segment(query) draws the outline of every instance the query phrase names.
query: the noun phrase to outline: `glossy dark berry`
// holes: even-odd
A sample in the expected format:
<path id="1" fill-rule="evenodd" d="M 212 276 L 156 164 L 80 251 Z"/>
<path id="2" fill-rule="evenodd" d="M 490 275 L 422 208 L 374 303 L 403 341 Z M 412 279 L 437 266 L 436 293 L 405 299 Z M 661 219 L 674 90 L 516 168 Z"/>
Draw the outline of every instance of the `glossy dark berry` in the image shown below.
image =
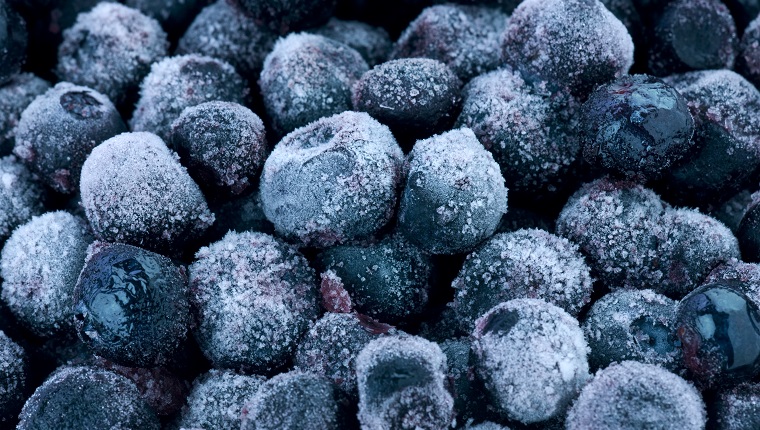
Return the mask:
<path id="1" fill-rule="evenodd" d="M 278 143 L 265 162 L 260 184 L 261 203 L 266 217 L 274 224 L 278 234 L 308 246 L 324 247 L 371 237 L 392 218 L 397 198 L 397 190 L 402 179 L 403 154 L 390 130 L 365 113 L 345 112 L 312 123 L 289 134 Z"/>
<path id="2" fill-rule="evenodd" d="M 62 367 L 45 381 L 26 402 L 20 416 L 19 430 L 53 429 L 64 430 L 100 429 L 159 430 L 161 426 L 156 415 L 140 397 L 138 390 L 129 379 L 106 370 L 90 367 Z"/>
<path id="3" fill-rule="evenodd" d="M 732 68 L 735 60 L 738 41 L 734 21 L 727 7 L 719 0 L 676 0 L 668 4 L 654 30 L 648 66 L 654 75 L 661 76 L 693 70 Z"/>
<path id="4" fill-rule="evenodd" d="M 503 57 L 510 64 L 530 83 L 543 82 L 553 91 L 566 91 L 583 98 L 598 85 L 614 79 L 627 72 L 633 62 L 633 45 L 631 37 L 623 24 L 597 0 L 528 0 L 522 2 L 513 12 L 502 43 Z"/>
<path id="5" fill-rule="evenodd" d="M 44 93 L 50 88 L 50 84 L 46 81 L 30 73 L 22 73 L 14 76 L 8 83 L 0 86 L 0 155 L 3 156 L 10 154 L 15 144 L 15 129 L 18 123 L 22 113 L 31 102 L 38 96 Z"/>
<path id="6" fill-rule="evenodd" d="M 336 0 L 235 0 L 242 10 L 254 19 L 258 24 L 267 26 L 277 33 L 284 34 L 325 24 L 332 14 L 336 4 Z"/>
<path id="7" fill-rule="evenodd" d="M 359 21 L 348 21 L 335 18 L 331 18 L 324 26 L 309 30 L 310 32 L 324 36 L 345 44 L 359 52 L 370 67 L 374 66 L 386 61 L 390 54 L 393 44 L 387 32 L 382 27 L 374 27 Z"/>
<path id="8" fill-rule="evenodd" d="M 716 267 L 708 276 L 703 283 L 708 284 L 717 283 L 728 284 L 737 289 L 746 295 L 750 300 L 756 304 L 760 304 L 760 264 L 754 263 L 747 263 L 739 261 L 733 261 Z"/>
<path id="9" fill-rule="evenodd" d="M 736 60 L 736 71 L 742 75 L 757 87 L 760 86 L 760 18 L 755 18 L 747 27 L 741 39 Z"/>
<path id="10" fill-rule="evenodd" d="M 685 366 L 695 380 L 705 387 L 735 384 L 756 376 L 760 371 L 760 312 L 757 305 L 738 289 L 724 282 L 703 285 L 686 296 L 679 305 L 677 316 L 677 334 L 682 344 Z"/>
<path id="11" fill-rule="evenodd" d="M 4 387 L 0 395 L 0 427 L 7 428 L 13 428 L 17 421 L 18 417 L 27 395 L 29 371 L 28 357 L 23 348 L 11 340 L 4 332 L 0 331 L 0 386 Z"/>
<path id="12" fill-rule="evenodd" d="M 0 245 L 5 241 L 17 227 L 29 221 L 33 216 L 42 214 L 44 210 L 43 204 L 44 190 L 33 174 L 14 156 L 7 156 L 0 159 L 0 178 L 2 178 L 0 189 Z"/>
<path id="13" fill-rule="evenodd" d="M 455 120 L 461 101 L 461 82 L 449 67 L 436 60 L 424 58 L 410 58 L 389 61 L 376 66 L 364 74 L 353 88 L 352 99 L 354 109 L 366 112 L 391 128 L 396 135 L 423 138 L 449 129 Z"/>
<path id="14" fill-rule="evenodd" d="M 32 171 L 40 175 L 47 185 L 61 193 L 71 194 L 78 190 L 82 166 L 93 148 L 110 138 L 116 135 L 127 131 L 127 127 L 113 104 L 106 96 L 87 87 L 78 86 L 63 81 L 34 100 L 23 112 L 16 130 L 16 139 L 14 153 L 28 165 Z"/>
<path id="15" fill-rule="evenodd" d="M 746 206 L 744 214 L 740 222 L 736 233 L 738 238 L 742 256 L 744 261 L 751 262 L 760 262 L 760 193 L 752 194 L 750 203 Z"/>
<path id="16" fill-rule="evenodd" d="M 0 85 L 12 80 L 13 76 L 20 72 L 21 67 L 25 60 L 28 41 L 28 36 L 25 22 L 19 14 L 11 8 L 7 1 L 4 0 L 0 2 Z"/>
<path id="17" fill-rule="evenodd" d="M 631 361 L 625 361 L 601 370 L 583 389 L 567 415 L 565 429 L 570 430 L 639 430 L 643 428 L 655 430 L 681 429 L 686 430 L 699 430 L 705 428 L 706 417 L 703 401 L 699 392 L 689 382 L 659 366 Z"/>
<path id="18" fill-rule="evenodd" d="M 148 367 L 170 363 L 174 355 L 183 345 L 189 333 L 190 319 L 190 307 L 184 272 L 167 258 L 149 251 L 129 245 L 96 242 L 91 248 L 74 290 L 74 312 L 75 326 L 80 338 L 94 353 L 118 364 L 136 367 Z"/>
<path id="19" fill-rule="evenodd" d="M 614 174 L 637 179 L 643 182 L 658 178 L 678 164 L 691 152 L 694 145 L 692 138 L 695 126 L 685 99 L 673 88 L 657 78 L 646 75 L 625 75 L 613 82 L 601 86 L 593 91 L 581 109 L 581 138 L 584 159 L 593 166 Z"/>
<path id="20" fill-rule="evenodd" d="M 588 379 L 587 345 L 577 320 L 558 307 L 537 299 L 516 299 L 497 305 L 477 320 L 472 336 L 477 371 L 484 382 L 492 403 L 502 417 L 528 424 L 541 422 L 563 415 L 578 392 Z"/>
<path id="21" fill-rule="evenodd" d="M 188 394 L 186 405 L 183 409 L 179 421 L 179 428 L 203 428 L 225 430 L 239 430 L 242 422 L 242 410 L 245 405 L 259 390 L 265 381 L 264 377 L 255 375 L 247 376 L 227 370 L 217 370 L 213 369 L 195 379 L 191 392 Z"/>
<path id="22" fill-rule="evenodd" d="M 730 388 L 725 388 L 719 391 L 713 401 L 708 407 L 714 428 L 717 430 L 751 430 L 760 428 L 760 384 L 749 382 Z"/>
<path id="23" fill-rule="evenodd" d="M 351 109 L 351 88 L 369 67 L 358 52 L 347 45 L 326 37 L 307 33 L 297 33 L 280 39 L 266 58 L 259 81 L 259 85 L 265 108 L 276 132 L 283 135 L 324 117 L 328 117 Z"/>
<path id="24" fill-rule="evenodd" d="M 236 103 L 218 101 L 214 101 L 186 108 L 172 126 L 170 144 L 177 152 L 189 173 L 200 186 L 212 193 L 220 191 L 225 194 L 239 195 L 251 187 L 257 180 L 264 161 L 267 148 L 266 133 L 262 120 L 249 109 Z"/>

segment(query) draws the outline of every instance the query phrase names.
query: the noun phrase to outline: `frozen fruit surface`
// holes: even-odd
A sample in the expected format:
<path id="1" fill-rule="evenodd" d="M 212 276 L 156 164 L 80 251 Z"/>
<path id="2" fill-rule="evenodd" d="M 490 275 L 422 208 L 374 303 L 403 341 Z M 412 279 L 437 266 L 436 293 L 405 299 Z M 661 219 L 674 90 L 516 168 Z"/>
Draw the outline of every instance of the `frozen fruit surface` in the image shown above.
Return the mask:
<path id="1" fill-rule="evenodd" d="M 44 93 L 50 88 L 50 84 L 46 81 L 30 73 L 21 73 L 16 75 L 8 82 L 0 87 L 0 154 L 7 155 L 11 153 L 15 144 L 15 139 L 16 127 L 20 118 L 21 114 L 32 101 L 38 96 Z"/>

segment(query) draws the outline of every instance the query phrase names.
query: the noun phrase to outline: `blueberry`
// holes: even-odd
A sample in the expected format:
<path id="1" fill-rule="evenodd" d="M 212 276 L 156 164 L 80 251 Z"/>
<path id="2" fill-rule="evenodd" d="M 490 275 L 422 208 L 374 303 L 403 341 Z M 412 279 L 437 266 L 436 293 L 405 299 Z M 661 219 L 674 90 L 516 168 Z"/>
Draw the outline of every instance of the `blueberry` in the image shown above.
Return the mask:
<path id="1" fill-rule="evenodd" d="M 631 361 L 625 361 L 600 371 L 590 383 L 584 387 L 567 416 L 566 423 L 566 430 L 638 430 L 644 428 L 655 430 L 679 429 L 688 430 L 704 429 L 706 420 L 704 404 L 699 392 L 690 383 L 678 376 L 658 366 Z"/>
<path id="2" fill-rule="evenodd" d="M 137 389 L 131 381 L 124 377 L 106 370 L 90 367 L 64 367 L 59 369 L 42 384 L 26 402 L 20 416 L 19 430 L 46 429 L 70 430 L 81 429 L 100 429 L 159 430 L 161 426 L 156 415 L 140 397 Z"/>
<path id="3" fill-rule="evenodd" d="M 0 86 L 0 155 L 4 156 L 10 154 L 15 144 L 15 130 L 21 115 L 21 114 L 34 99 L 44 93 L 50 88 L 50 84 L 46 81 L 30 73 L 21 73 L 13 77 L 9 82 L 4 85 Z"/>
<path id="4" fill-rule="evenodd" d="M 734 234 L 738 234 L 739 225 L 753 200 L 752 194 L 749 190 L 744 189 L 711 211 L 710 215 L 722 223 L 731 230 Z"/>
<path id="5" fill-rule="evenodd" d="M 709 408 L 713 422 L 714 429 L 719 430 L 749 430 L 760 428 L 760 384 L 748 382 L 731 388 L 725 388 L 717 392 L 716 396 Z"/>
<path id="6" fill-rule="evenodd" d="M 472 349 L 476 356 L 476 369 L 484 382 L 492 403 L 502 417 L 526 424 L 536 423 L 562 416 L 577 393 L 588 379 L 587 343 L 576 319 L 557 307 L 537 299 L 516 299 L 495 306 L 476 321 Z"/>
<path id="7" fill-rule="evenodd" d="M 736 232 L 741 248 L 741 253 L 744 260 L 748 262 L 760 262 L 760 193 L 752 193 L 750 202 L 746 207 Z"/>
<path id="8" fill-rule="evenodd" d="M 598 87 L 589 97 L 581 109 L 581 137 L 584 159 L 592 165 L 608 172 L 644 181 L 658 178 L 681 162 L 693 149 L 694 144 L 691 139 L 695 128 L 694 122 L 685 99 L 676 90 L 659 79 L 646 75 L 625 75 L 612 82 Z"/>
<path id="9" fill-rule="evenodd" d="M 511 430 L 507 427 L 490 421 L 486 421 L 480 423 L 476 425 L 469 425 L 465 427 L 465 430 Z"/>
<path id="10" fill-rule="evenodd" d="M 756 263 L 747 263 L 739 261 L 731 261 L 715 268 L 704 281 L 705 284 L 720 283 L 730 285 L 745 294 L 751 301 L 760 306 L 760 266 Z"/>
<path id="11" fill-rule="evenodd" d="M 127 127 L 115 107 L 106 96 L 89 88 L 64 82 L 58 84 L 34 100 L 23 112 L 16 129 L 16 139 L 14 153 L 28 165 L 32 171 L 40 175 L 47 185 L 61 193 L 71 194 L 78 190 L 82 166 L 93 148 L 113 136 L 127 131 Z"/>
<path id="12" fill-rule="evenodd" d="M 493 234 L 502 216 L 507 210 L 507 190 L 498 165 L 491 154 L 485 150 L 469 128 L 460 128 L 417 142 L 408 157 L 408 175 L 401 199 L 398 217 L 399 230 L 411 242 L 426 251 L 435 254 L 453 254 L 469 251 Z"/>
<path id="13" fill-rule="evenodd" d="M 28 40 L 28 36 L 25 22 L 19 14 L 4 0 L 0 2 L 0 85 L 6 83 L 12 79 L 14 75 L 20 72 L 21 67 L 25 60 Z"/>
<path id="14" fill-rule="evenodd" d="M 94 240 L 85 221 L 66 212 L 58 211 L 35 217 L 15 230 L 3 248 L 0 263 L 3 278 L 2 299 L 20 322 L 36 335 L 43 337 L 65 334 L 73 330 L 73 290 L 87 254 L 87 247 Z"/>
<path id="15" fill-rule="evenodd" d="M 332 18 L 323 26 L 310 30 L 310 32 L 324 36 L 345 44 L 359 52 L 370 67 L 377 65 L 387 60 L 389 56 L 393 45 L 389 35 L 383 28 L 370 26 L 364 22 Z"/>
<path id="16" fill-rule="evenodd" d="M 482 383 L 475 375 L 475 358 L 471 351 L 471 341 L 465 338 L 447 340 L 439 344 L 447 359 L 447 375 L 448 387 L 454 400 L 454 405 L 457 421 L 464 422 L 482 417 L 487 413 L 486 407 L 488 403 Z"/>
<path id="17" fill-rule="evenodd" d="M 157 20 L 168 34 L 170 40 L 173 44 L 182 35 L 201 10 L 210 3 L 210 0 L 125 0 L 124 4 L 129 7 L 140 11 L 147 16 Z"/>
<path id="18" fill-rule="evenodd" d="M 150 70 L 150 65 L 166 56 L 169 48 L 166 34 L 161 28 L 157 21 L 144 15 L 140 11 L 115 3 L 100 3 L 90 11 L 78 14 L 76 23 L 64 32 L 64 38 L 58 50 L 57 74 L 62 80 L 89 87 L 105 95 L 118 106 L 123 107 L 131 104 L 139 84 Z"/>
<path id="19" fill-rule="evenodd" d="M 744 381 L 760 373 L 760 311 L 757 304 L 752 301 L 738 288 L 724 282 L 718 282 L 704 285 L 693 291 L 680 302 L 677 315 L 677 334 L 683 346 L 684 364 L 694 379 L 702 386 L 729 385 Z"/>
<path id="20" fill-rule="evenodd" d="M 522 0 L 456 0 L 450 3 L 458 3 L 468 5 L 473 5 L 490 7 L 501 10 L 502 12 L 510 15 Z M 448 3 L 448 1 L 444 0 L 435 0 L 435 3 L 439 3 L 443 2 Z"/>
<path id="21" fill-rule="evenodd" d="M 4 243 L 12 233 L 14 229 L 30 220 L 33 216 L 42 214 L 43 210 L 42 200 L 44 191 L 34 175 L 20 162 L 13 156 L 0 157 L 0 177 L 2 181 L 0 188 L 0 244 Z"/>
<path id="22" fill-rule="evenodd" d="M 261 25 L 266 25 L 274 31 L 284 35 L 288 33 L 318 26 L 328 21 L 336 5 L 336 0 L 235 0 L 241 9 Z"/>
<path id="23" fill-rule="evenodd" d="M 239 232 L 250 231 L 274 234 L 274 226 L 266 218 L 263 211 L 259 194 L 255 192 L 234 198 L 228 201 L 223 201 L 220 205 L 211 208 L 216 217 L 214 224 L 208 229 L 201 242 L 207 243 L 214 242 L 220 239 L 229 231 L 235 231 Z"/>
<path id="24" fill-rule="evenodd" d="M 121 365 L 136 367 L 147 367 L 168 364 L 184 344 L 190 325 L 190 307 L 184 273 L 166 257 L 129 245 L 97 242 L 90 247 L 88 257 L 74 289 L 74 311 L 75 327 L 81 340 L 96 354 Z"/>
<path id="25" fill-rule="evenodd" d="M 243 407 L 259 390 L 265 382 L 265 378 L 257 375 L 247 376 L 227 370 L 212 370 L 200 376 L 194 381 L 192 390 L 187 398 L 187 404 L 183 409 L 179 423 L 180 428 L 203 428 L 225 430 L 239 429 L 242 423 L 241 415 Z"/>
<path id="26" fill-rule="evenodd" d="M 12 428 L 16 424 L 18 415 L 27 395 L 29 366 L 28 368 L 28 357 L 23 348 L 11 340 L 4 332 L 0 331 L 0 360 L 3 364 L 0 370 L 0 384 L 3 388 L 2 394 L 0 394 L 0 426 L 4 428 Z"/>
<path id="27" fill-rule="evenodd" d="M 747 27 L 744 34 L 741 39 L 736 60 L 736 71 L 745 77 L 757 87 L 760 86 L 760 15 L 755 15 L 759 17 L 752 20 Z M 760 10 L 760 3 L 758 8 Z"/>

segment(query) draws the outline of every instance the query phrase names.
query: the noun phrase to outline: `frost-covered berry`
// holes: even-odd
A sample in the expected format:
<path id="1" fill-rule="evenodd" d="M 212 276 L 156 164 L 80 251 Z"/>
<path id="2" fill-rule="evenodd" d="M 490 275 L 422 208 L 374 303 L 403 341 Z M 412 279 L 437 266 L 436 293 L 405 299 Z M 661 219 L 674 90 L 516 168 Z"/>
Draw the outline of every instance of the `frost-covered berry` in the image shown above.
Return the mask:
<path id="1" fill-rule="evenodd" d="M 759 15 L 749 23 L 741 39 L 736 60 L 736 71 L 742 75 L 756 86 L 760 86 L 760 15 Z"/>
<path id="2" fill-rule="evenodd" d="M 631 361 L 626 361 L 611 366 L 597 373 L 592 381 L 584 387 L 567 416 L 566 423 L 566 430 L 639 430 L 643 428 L 654 430 L 666 430 L 670 429 L 697 430 L 704 429 L 706 420 L 704 404 L 699 392 L 690 383 L 678 376 L 658 366 Z"/>
<path id="3" fill-rule="evenodd" d="M 499 303 L 518 298 L 528 298 L 541 299 L 561 308 L 575 317 L 583 306 L 589 302 L 593 287 L 590 271 L 576 245 L 565 239 L 542 230 L 533 229 L 495 235 L 467 256 L 459 274 L 451 285 L 457 290 L 453 305 L 462 329 L 471 332 L 477 319 Z"/>
<path id="4" fill-rule="evenodd" d="M 161 426 L 156 415 L 140 397 L 138 390 L 130 380 L 112 372 L 94 367 L 64 367 L 59 369 L 42 384 L 27 401 L 20 415 L 19 430 L 47 429 L 70 430 L 93 429 L 128 429 L 159 430 Z"/>
<path id="5" fill-rule="evenodd" d="M 749 299 L 760 306 L 760 264 L 754 263 L 747 263 L 739 261 L 733 261 L 716 267 L 704 280 L 704 284 L 709 284 L 718 283 L 727 284 L 737 289 L 749 297 Z"/>
<path id="6" fill-rule="evenodd" d="M 393 45 L 389 35 L 382 27 L 375 27 L 359 21 L 349 21 L 331 18 L 324 26 L 309 30 L 310 32 L 330 38 L 345 44 L 359 52 L 370 67 L 377 65 L 387 60 Z"/>
<path id="7" fill-rule="evenodd" d="M 5 83 L 11 80 L 13 76 L 20 72 L 21 67 L 26 58 L 26 53 L 28 42 L 28 35 L 26 25 L 24 19 L 4 0 L 0 1 L 0 85 Z"/>
<path id="8" fill-rule="evenodd" d="M 106 241 L 127 243 L 153 250 L 175 252 L 181 249 L 182 245 L 197 237 L 215 220 L 198 186 L 180 164 L 176 156 L 159 137 L 150 133 L 136 132 L 122 134 L 109 139 L 94 149 L 85 162 L 82 171 L 80 188 L 82 203 L 91 226 L 98 237 Z"/>
<path id="9" fill-rule="evenodd" d="M 269 372 L 283 365 L 291 356 L 301 336 L 306 332 L 308 323 L 316 318 L 319 311 L 314 273 L 303 256 L 294 248 L 266 234 L 250 232 L 230 232 L 221 240 L 201 249 L 196 255 L 196 261 L 189 266 L 191 296 L 200 320 L 194 335 L 204 354 L 218 368 L 244 369 L 248 371 Z"/>
<path id="10" fill-rule="evenodd" d="M 501 65 L 499 50 L 501 36 L 506 28 L 509 17 L 499 9 L 481 6 L 463 6 L 452 4 L 429 6 L 407 27 L 395 44 L 391 58 L 408 58 L 421 57 L 435 59 L 447 65 L 464 83 L 474 77 L 495 69 Z"/>
<path id="11" fill-rule="evenodd" d="M 59 211 L 33 217 L 30 221 L 16 229 L 3 247 L 0 268 L 3 280 L 2 299 L 17 319 L 26 327 L 38 336 L 47 337 L 71 331 L 73 327 L 73 290 L 87 254 L 87 248 L 93 239 L 85 221 L 66 212 Z"/>
<path id="12" fill-rule="evenodd" d="M 660 365 L 672 371 L 682 369 L 681 352 L 675 330 L 676 302 L 651 290 L 620 290 L 609 293 L 595 302 L 587 314 L 582 326 L 590 347 L 589 362 L 593 369 L 602 369 L 614 362 L 630 360 Z"/>
<path id="13" fill-rule="evenodd" d="M 583 99 L 597 85 L 613 80 L 627 72 L 633 62 L 633 42 L 624 25 L 597 0 L 525 0 L 513 12 L 502 43 L 504 61 L 517 69 L 526 81 L 533 82 L 544 81 L 552 91 L 567 91 Z"/>
<path id="14" fill-rule="evenodd" d="M 63 32 L 63 40 L 58 49 L 57 74 L 62 80 L 89 87 L 105 95 L 119 107 L 135 101 L 135 94 L 140 83 L 150 70 L 150 65 L 168 55 L 169 44 L 166 35 L 157 21 L 144 15 L 138 10 L 116 3 L 102 2 L 86 13 L 80 13 L 75 24 Z"/>
<path id="15" fill-rule="evenodd" d="M 723 389 L 718 392 L 709 407 L 714 430 L 752 430 L 760 428 L 760 384 L 749 382 L 744 383 L 732 388 Z"/>
<path id="16" fill-rule="evenodd" d="M 461 128 L 418 141 L 408 156 L 408 175 L 401 199 L 398 217 L 399 229 L 409 241 L 428 252 L 436 254 L 454 254 L 468 251 L 493 234 L 502 216 L 507 210 L 507 190 L 498 165 L 491 154 L 485 150 L 471 130 L 467 128 Z"/>
<path id="17" fill-rule="evenodd" d="M 177 119 L 185 108 L 215 100 L 228 101 L 242 104 L 248 92 L 245 82 L 230 64 L 210 57 L 189 54 L 164 59 L 152 65 L 149 73 L 142 82 L 140 88 L 140 97 L 136 105 L 130 124 L 133 131 L 148 131 L 156 134 L 168 141 L 172 122 Z"/>
<path id="18" fill-rule="evenodd" d="M 263 165 L 267 148 L 266 133 L 263 121 L 249 109 L 236 103 L 219 101 L 213 101 L 186 108 L 172 126 L 169 143 L 177 152 L 190 175 L 205 189 L 220 191 L 227 194 L 239 195 L 255 183 Z"/>
<path id="19" fill-rule="evenodd" d="M 545 421 L 562 415 L 588 379 L 587 344 L 577 320 L 558 307 L 537 299 L 516 299 L 497 305 L 476 321 L 472 348 L 476 356 L 477 371 L 483 380 L 494 405 L 503 417 L 527 424 Z"/>
<path id="20" fill-rule="evenodd" d="M 44 211 L 42 200 L 45 191 L 29 170 L 13 156 L 0 157 L 0 244 L 4 243 L 16 227 L 27 222 L 35 215 L 40 215 Z"/>
<path id="21" fill-rule="evenodd" d="M 349 295 L 352 303 L 357 311 L 382 321 L 394 324 L 401 323 L 421 313 L 427 306 L 433 268 L 431 258 L 399 235 L 394 235 L 376 244 L 365 246 L 337 246 L 326 249 L 319 256 L 320 265 L 324 271 L 332 271 L 338 281 Z"/>
<path id="22" fill-rule="evenodd" d="M 175 354 L 183 347 L 188 336 L 191 319 L 185 273 L 164 256 L 130 245 L 96 242 L 89 248 L 87 257 L 74 289 L 74 324 L 80 338 L 92 352 L 120 365 L 136 367 L 148 367 L 170 364 Z"/>
<path id="23" fill-rule="evenodd" d="M 573 125 L 577 122 L 574 118 L 577 105 L 561 98 L 553 97 L 541 86 L 531 85 L 508 67 L 475 78 L 465 87 L 463 108 L 456 125 L 470 127 L 485 148 L 493 154 L 510 189 L 522 196 L 529 196 L 561 187 L 566 188 L 574 182 L 568 173 L 580 155 L 580 143 Z"/>
<path id="24" fill-rule="evenodd" d="M 335 387 L 326 377 L 312 373 L 294 371 L 277 375 L 265 382 L 257 392 L 246 404 L 243 409 L 241 430 L 338 430 L 342 428 L 342 418 Z"/>
<path id="25" fill-rule="evenodd" d="M 92 149 L 107 139 L 127 131 L 127 127 L 115 107 L 107 97 L 89 88 L 62 82 L 35 99 L 22 113 L 17 127 L 14 153 L 29 166 L 32 171 L 40 175 L 44 182 L 58 192 L 69 194 L 74 193 L 78 188 L 82 166 Z"/>
<path id="26" fill-rule="evenodd" d="M 219 59 L 233 65 L 241 76 L 253 83 L 257 80 L 263 66 L 264 59 L 274 46 L 276 35 L 266 28 L 256 24 L 252 19 L 244 14 L 236 7 L 226 0 L 219 0 L 207 6 L 196 16 L 193 22 L 179 41 L 175 54 L 199 54 Z"/>
<path id="27" fill-rule="evenodd" d="M 458 422 L 465 422 L 469 420 L 481 418 L 487 413 L 488 400 L 481 380 L 476 377 L 475 366 L 475 357 L 471 350 L 472 340 L 465 338 L 447 340 L 438 344 L 447 358 L 447 369 L 446 376 L 448 383 L 448 388 L 452 395 L 454 402 L 454 410 Z"/>
<path id="28" fill-rule="evenodd" d="M 278 143 L 265 162 L 260 184 L 261 200 L 265 215 L 274 225 L 280 235 L 308 246 L 325 247 L 371 236 L 387 223 L 393 215 L 402 173 L 403 154 L 390 130 L 365 113 L 345 112 L 312 123 L 289 134 Z"/>
<path id="29" fill-rule="evenodd" d="M 358 52 L 347 45 L 326 37 L 307 33 L 299 33 L 290 35 L 277 41 L 271 53 L 266 57 L 259 81 L 259 85 L 264 104 L 275 131 L 283 135 L 323 117 L 328 117 L 351 109 L 351 88 L 369 67 Z"/>
<path id="30" fill-rule="evenodd" d="M 197 428 L 202 429 L 239 430 L 242 422 L 242 410 L 245 404 L 253 398 L 265 381 L 264 377 L 255 375 L 251 376 L 242 375 L 228 370 L 212 370 L 198 377 L 193 383 L 193 387 L 187 398 L 187 405 L 183 408 L 178 427 L 188 429 Z"/>
<path id="31" fill-rule="evenodd" d="M 2 391 L 0 391 L 0 425 L 4 428 L 12 428 L 16 424 L 18 415 L 24 403 L 26 395 L 28 372 L 27 355 L 22 348 L 6 336 L 4 332 L 0 331 L 0 387 L 2 387 Z"/>
<path id="32" fill-rule="evenodd" d="M 485 421 L 480 423 L 476 425 L 469 425 L 464 428 L 466 430 L 510 430 L 510 428 L 506 426 L 489 421 Z"/>
<path id="33" fill-rule="evenodd" d="M 258 24 L 267 26 L 277 33 L 284 34 L 321 25 L 329 19 L 336 5 L 336 0 L 234 0 L 242 10 L 254 19 Z"/>
<path id="34" fill-rule="evenodd" d="M 760 192 L 755 192 L 750 197 L 750 202 L 745 206 L 743 215 L 739 223 L 736 233 L 741 249 L 743 260 L 750 262 L 760 262 Z"/>
<path id="35" fill-rule="evenodd" d="M 712 69 L 733 69 L 738 42 L 736 27 L 727 6 L 719 0 L 677 0 L 668 3 L 652 33 L 651 49 L 648 64 L 651 71 L 657 76 L 661 76 L 693 70 Z"/>
<path id="36" fill-rule="evenodd" d="M 445 373 L 447 369 L 446 358 L 438 345 L 415 336 L 387 336 L 373 340 L 361 351 L 356 362 L 357 381 L 359 390 L 359 412 L 358 417 L 363 430 L 382 430 L 390 428 L 401 430 L 443 430 L 450 427 L 453 415 L 453 399 L 444 386 Z"/>
<path id="37" fill-rule="evenodd" d="M 30 73 L 22 73 L 14 76 L 9 82 L 4 85 L 0 86 L 0 155 L 2 156 L 10 154 L 15 144 L 15 129 L 18 123 L 22 113 L 33 100 L 44 93 L 50 88 L 50 84 L 46 81 Z"/>
<path id="38" fill-rule="evenodd" d="M 439 61 L 425 58 L 405 58 L 382 63 L 362 75 L 360 80 L 353 86 L 352 99 L 354 109 L 366 112 L 391 128 L 396 135 L 423 138 L 449 129 L 455 120 L 461 101 L 461 82 L 449 67 Z"/>

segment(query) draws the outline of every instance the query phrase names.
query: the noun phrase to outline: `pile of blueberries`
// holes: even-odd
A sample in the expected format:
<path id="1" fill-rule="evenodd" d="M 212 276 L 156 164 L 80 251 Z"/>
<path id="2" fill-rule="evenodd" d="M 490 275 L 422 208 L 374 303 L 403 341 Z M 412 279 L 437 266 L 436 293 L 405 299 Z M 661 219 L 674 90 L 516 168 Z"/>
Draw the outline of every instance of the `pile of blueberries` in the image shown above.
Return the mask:
<path id="1" fill-rule="evenodd" d="M 760 91 L 760 0 L 743 0 L 269 0 L 0 0 L 0 429 L 279 430 L 760 429 Z"/>

